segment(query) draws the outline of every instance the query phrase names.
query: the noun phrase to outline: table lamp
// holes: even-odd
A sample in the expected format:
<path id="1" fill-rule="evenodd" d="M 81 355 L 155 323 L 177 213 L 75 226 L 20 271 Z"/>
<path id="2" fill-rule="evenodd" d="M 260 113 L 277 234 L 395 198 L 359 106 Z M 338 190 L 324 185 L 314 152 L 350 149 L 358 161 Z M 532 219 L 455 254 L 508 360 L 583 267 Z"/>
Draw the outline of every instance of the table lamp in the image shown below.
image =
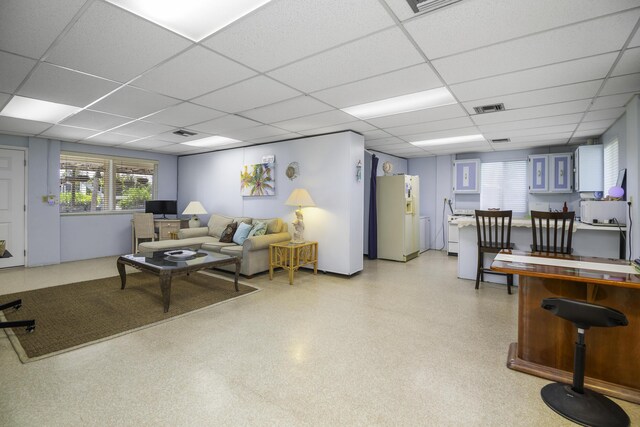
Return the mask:
<path id="1" fill-rule="evenodd" d="M 304 242 L 304 227 L 302 209 L 303 206 L 315 206 L 315 204 L 307 190 L 300 188 L 295 188 L 285 203 L 286 205 L 293 206 L 298 206 L 298 209 L 295 211 L 296 219 L 293 223 L 294 229 L 292 242 L 296 243 L 300 243 Z"/>
<path id="2" fill-rule="evenodd" d="M 195 228 L 200 227 L 200 221 L 197 215 L 204 214 L 208 214 L 200 202 L 196 201 L 191 201 L 183 212 L 183 215 L 193 215 L 189 221 L 189 228 Z"/>

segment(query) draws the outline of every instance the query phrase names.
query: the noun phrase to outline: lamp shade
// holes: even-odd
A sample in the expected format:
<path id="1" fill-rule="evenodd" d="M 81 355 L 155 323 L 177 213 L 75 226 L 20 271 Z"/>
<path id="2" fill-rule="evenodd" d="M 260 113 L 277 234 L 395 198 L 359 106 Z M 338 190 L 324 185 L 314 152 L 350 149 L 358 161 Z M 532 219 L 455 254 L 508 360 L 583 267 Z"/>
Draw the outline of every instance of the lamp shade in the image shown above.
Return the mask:
<path id="1" fill-rule="evenodd" d="M 196 201 L 191 201 L 183 212 L 184 215 L 196 215 L 207 214 L 206 210 L 204 208 L 200 202 Z"/>
<path id="2" fill-rule="evenodd" d="M 307 191 L 307 190 L 300 188 L 295 188 L 285 203 L 286 205 L 295 206 L 316 206 L 313 200 Z"/>

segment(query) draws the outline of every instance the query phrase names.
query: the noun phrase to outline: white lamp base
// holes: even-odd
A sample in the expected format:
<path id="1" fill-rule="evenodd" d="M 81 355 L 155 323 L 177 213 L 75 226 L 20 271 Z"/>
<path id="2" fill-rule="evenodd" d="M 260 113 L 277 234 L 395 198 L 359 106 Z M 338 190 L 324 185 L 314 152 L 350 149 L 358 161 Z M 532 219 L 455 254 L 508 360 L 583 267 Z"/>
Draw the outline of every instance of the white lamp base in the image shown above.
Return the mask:
<path id="1" fill-rule="evenodd" d="M 296 216 L 296 220 L 294 220 L 292 224 L 293 226 L 293 234 L 292 243 L 301 243 L 305 242 L 304 237 L 304 230 L 305 228 L 303 220 L 303 216 L 301 208 L 295 211 Z"/>
<path id="2" fill-rule="evenodd" d="M 193 215 L 191 219 L 189 221 L 189 228 L 196 228 L 200 227 L 200 222 L 199 218 L 195 215 Z"/>

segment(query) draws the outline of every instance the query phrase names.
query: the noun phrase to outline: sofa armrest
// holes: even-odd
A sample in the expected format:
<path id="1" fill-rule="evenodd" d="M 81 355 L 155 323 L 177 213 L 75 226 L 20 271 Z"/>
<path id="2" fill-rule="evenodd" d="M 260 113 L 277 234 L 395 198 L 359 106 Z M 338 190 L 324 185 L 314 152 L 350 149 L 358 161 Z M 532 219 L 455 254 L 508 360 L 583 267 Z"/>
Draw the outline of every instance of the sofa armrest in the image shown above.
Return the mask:
<path id="1" fill-rule="evenodd" d="M 252 251 L 257 250 L 264 249 L 268 248 L 270 244 L 274 243 L 283 242 L 287 242 L 291 240 L 291 235 L 287 232 L 283 232 L 279 233 L 268 234 L 259 236 L 254 236 L 247 238 L 243 244 L 245 250 Z"/>
<path id="2" fill-rule="evenodd" d="M 200 227 L 196 228 L 190 228 L 180 229 L 178 232 L 178 239 L 182 239 L 196 237 L 203 237 L 208 235 L 208 227 Z"/>

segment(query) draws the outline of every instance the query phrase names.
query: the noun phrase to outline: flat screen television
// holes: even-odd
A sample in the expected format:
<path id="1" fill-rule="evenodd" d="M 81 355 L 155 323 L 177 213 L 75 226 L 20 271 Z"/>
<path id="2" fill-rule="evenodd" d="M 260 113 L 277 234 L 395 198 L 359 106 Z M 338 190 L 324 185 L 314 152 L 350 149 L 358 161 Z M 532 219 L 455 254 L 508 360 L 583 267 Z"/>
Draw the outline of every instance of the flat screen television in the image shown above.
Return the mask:
<path id="1" fill-rule="evenodd" d="M 177 215 L 177 200 L 149 200 L 145 202 L 145 213 L 151 213 L 155 215 L 162 215 L 162 217 L 166 219 L 166 215 Z"/>

